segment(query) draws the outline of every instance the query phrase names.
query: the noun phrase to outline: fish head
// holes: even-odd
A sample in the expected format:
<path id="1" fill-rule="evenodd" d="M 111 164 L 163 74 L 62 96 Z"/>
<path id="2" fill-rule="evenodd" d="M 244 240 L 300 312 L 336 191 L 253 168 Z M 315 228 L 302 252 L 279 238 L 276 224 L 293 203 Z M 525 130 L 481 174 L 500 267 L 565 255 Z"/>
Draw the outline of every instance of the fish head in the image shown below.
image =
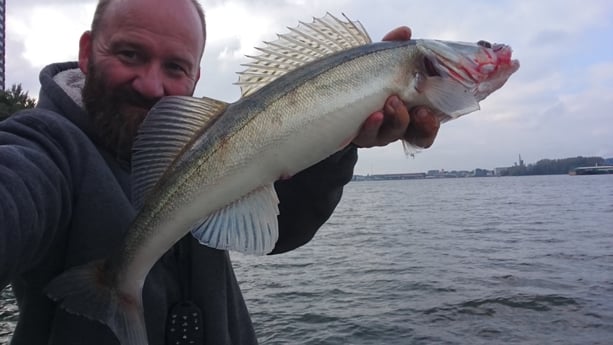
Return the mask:
<path id="1" fill-rule="evenodd" d="M 519 61 L 512 59 L 512 50 L 510 46 L 503 44 L 494 44 L 484 41 L 474 43 L 433 40 L 417 40 L 416 45 L 423 57 L 422 76 L 420 76 L 423 81 L 421 88 L 429 93 L 428 97 L 435 107 L 445 98 L 451 98 L 451 101 L 443 102 L 445 106 L 440 109 L 453 118 L 479 109 L 478 102 L 482 100 L 505 84 L 509 77 L 519 69 Z"/>

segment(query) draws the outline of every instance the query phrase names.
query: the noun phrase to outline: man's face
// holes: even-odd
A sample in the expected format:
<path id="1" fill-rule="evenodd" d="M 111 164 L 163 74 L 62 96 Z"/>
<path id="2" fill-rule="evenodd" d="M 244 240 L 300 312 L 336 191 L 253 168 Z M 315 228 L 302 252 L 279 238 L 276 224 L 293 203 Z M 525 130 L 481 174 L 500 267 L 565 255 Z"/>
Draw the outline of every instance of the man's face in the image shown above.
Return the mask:
<path id="1" fill-rule="evenodd" d="M 103 142 L 108 149 L 122 159 L 129 160 L 131 147 L 137 129 L 149 110 L 161 97 L 171 95 L 192 95 L 199 76 L 199 64 L 204 45 L 203 31 L 196 11 L 189 0 L 117 0 L 108 7 L 103 17 L 102 24 L 93 37 L 88 31 L 81 37 L 79 61 L 81 70 L 86 74 L 86 84 L 82 94 L 85 108 L 92 117 Z"/>

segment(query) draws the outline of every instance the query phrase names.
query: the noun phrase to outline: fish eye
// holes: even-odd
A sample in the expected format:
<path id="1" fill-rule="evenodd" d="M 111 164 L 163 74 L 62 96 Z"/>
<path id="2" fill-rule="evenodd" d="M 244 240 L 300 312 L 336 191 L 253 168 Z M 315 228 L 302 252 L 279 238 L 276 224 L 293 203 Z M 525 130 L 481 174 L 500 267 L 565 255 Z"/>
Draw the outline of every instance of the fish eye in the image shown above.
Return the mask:
<path id="1" fill-rule="evenodd" d="M 427 76 L 432 77 L 437 77 L 441 76 L 440 74 L 434 66 L 434 65 L 431 59 L 427 57 L 424 57 L 424 65 L 426 73 Z"/>
<path id="2" fill-rule="evenodd" d="M 492 48 L 492 44 L 490 42 L 483 40 L 481 40 L 477 42 L 478 45 L 486 48 Z"/>

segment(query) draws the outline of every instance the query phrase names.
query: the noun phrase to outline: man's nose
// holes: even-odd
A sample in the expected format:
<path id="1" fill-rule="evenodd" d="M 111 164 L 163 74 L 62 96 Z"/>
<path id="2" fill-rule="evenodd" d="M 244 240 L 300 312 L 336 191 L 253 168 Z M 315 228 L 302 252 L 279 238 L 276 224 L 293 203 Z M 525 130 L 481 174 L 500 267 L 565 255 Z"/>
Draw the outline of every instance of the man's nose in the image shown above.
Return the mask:
<path id="1" fill-rule="evenodd" d="M 164 84 L 162 71 L 158 68 L 154 66 L 149 66 L 142 69 L 138 75 L 133 82 L 133 88 L 144 97 L 150 99 L 156 99 L 160 98 L 164 96 Z"/>

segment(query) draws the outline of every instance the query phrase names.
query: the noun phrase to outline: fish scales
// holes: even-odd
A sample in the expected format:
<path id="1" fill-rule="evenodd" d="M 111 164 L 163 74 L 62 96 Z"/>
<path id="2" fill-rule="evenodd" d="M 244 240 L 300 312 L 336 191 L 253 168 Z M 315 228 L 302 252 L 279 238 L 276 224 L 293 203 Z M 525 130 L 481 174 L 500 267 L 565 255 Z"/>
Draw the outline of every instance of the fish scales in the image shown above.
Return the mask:
<path id="1" fill-rule="evenodd" d="M 200 214 L 207 214 L 241 197 L 245 190 L 250 191 L 267 182 L 273 181 L 283 176 L 290 176 L 337 151 L 358 130 L 367 115 L 377 110 L 389 94 L 401 92 L 410 75 L 404 66 L 411 66 L 407 61 L 415 52 L 411 51 L 414 46 L 414 42 L 384 42 L 376 45 L 360 47 L 336 54 L 333 59 L 313 63 L 305 68 L 284 76 L 263 89 L 231 105 L 207 133 L 193 143 L 191 148 L 177 163 L 176 170 L 183 173 L 170 177 L 159 186 L 160 193 L 153 195 L 148 204 L 152 205 L 152 211 L 140 213 L 152 216 L 143 220 L 142 232 L 133 232 L 137 239 L 128 243 L 140 243 L 142 252 L 166 250 L 175 242 L 170 238 L 142 234 L 151 231 L 165 230 L 163 220 L 182 218 L 187 223 L 184 233 L 189 232 L 189 225 L 201 218 Z M 285 166 L 279 167 L 279 157 L 292 157 L 301 152 L 300 162 L 286 161 Z M 191 204 L 201 204 L 205 199 L 210 207 L 192 211 Z M 236 185 L 235 193 L 228 193 L 226 188 L 217 191 L 216 186 Z M 326 133 L 325 128 L 342 129 L 341 133 Z M 160 242 L 146 245 L 146 238 Z M 309 147 L 310 154 L 303 154 L 304 147 Z M 306 114 L 296 118 L 295 113 Z M 259 181 L 253 176 L 262 176 Z M 404 55 L 398 49 L 405 49 Z M 202 201 L 196 199 L 201 195 Z"/>

